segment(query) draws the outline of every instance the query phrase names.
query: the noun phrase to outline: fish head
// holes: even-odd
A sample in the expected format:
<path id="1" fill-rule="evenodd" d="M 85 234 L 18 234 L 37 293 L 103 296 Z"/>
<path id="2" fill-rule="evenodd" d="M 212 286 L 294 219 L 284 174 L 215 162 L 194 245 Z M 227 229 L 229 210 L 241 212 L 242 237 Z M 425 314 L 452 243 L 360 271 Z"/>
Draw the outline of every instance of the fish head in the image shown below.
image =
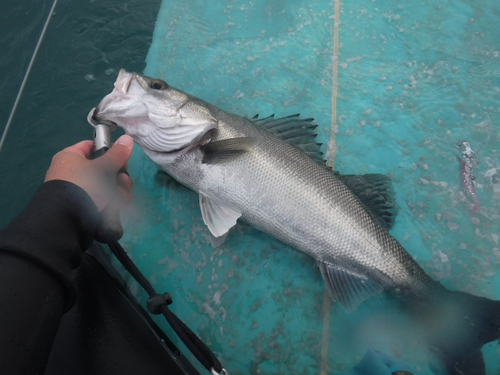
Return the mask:
<path id="1" fill-rule="evenodd" d="M 114 85 L 114 90 L 103 98 L 92 114 L 92 121 L 117 125 L 124 129 L 125 133 L 131 136 L 139 146 L 160 153 L 178 151 L 194 143 L 205 135 L 208 131 L 217 127 L 218 123 L 208 107 L 200 100 L 170 86 L 164 81 L 121 69 Z"/>

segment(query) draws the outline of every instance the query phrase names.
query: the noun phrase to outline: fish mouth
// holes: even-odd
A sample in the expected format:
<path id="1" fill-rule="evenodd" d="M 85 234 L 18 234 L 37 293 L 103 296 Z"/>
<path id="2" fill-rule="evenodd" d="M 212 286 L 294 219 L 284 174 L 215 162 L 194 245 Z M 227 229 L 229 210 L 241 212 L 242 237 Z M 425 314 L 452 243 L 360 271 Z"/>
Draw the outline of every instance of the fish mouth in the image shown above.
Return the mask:
<path id="1" fill-rule="evenodd" d="M 97 124 L 105 124 L 113 127 L 118 126 L 122 127 L 127 131 L 127 125 L 131 123 L 149 121 L 148 114 L 148 109 L 141 99 L 146 92 L 139 81 L 140 77 L 135 73 L 126 71 L 121 69 L 114 84 L 114 90 L 103 98 L 96 108 L 92 110 L 87 119 L 90 124 L 94 126 Z"/>
<path id="2" fill-rule="evenodd" d="M 126 69 L 120 69 L 118 76 L 114 84 L 115 89 L 123 93 L 123 94 L 127 94 L 132 80 L 136 75 L 136 74 L 132 72 L 130 73 L 126 71 L 124 70 Z"/>
<path id="3" fill-rule="evenodd" d="M 117 125 L 115 122 L 108 120 L 98 120 L 95 116 L 96 107 L 92 108 L 87 117 L 87 119 L 88 123 L 94 127 L 95 127 L 102 124 L 110 126 L 110 128 L 111 132 L 117 129 Z"/>

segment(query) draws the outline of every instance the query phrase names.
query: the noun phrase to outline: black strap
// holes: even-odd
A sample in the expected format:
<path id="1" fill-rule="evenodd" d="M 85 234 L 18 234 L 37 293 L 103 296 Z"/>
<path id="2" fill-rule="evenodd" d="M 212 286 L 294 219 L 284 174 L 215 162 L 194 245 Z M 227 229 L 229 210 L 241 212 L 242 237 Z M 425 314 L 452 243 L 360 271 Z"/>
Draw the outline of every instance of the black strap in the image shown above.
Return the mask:
<path id="1" fill-rule="evenodd" d="M 222 365 L 209 348 L 172 312 L 168 309 L 168 305 L 172 303 L 172 299 L 168 293 L 158 294 L 137 267 L 132 261 L 118 242 L 110 239 L 107 243 L 112 252 L 125 268 L 134 278 L 148 294 L 150 297 L 147 303 L 148 311 L 152 314 L 163 314 L 166 319 L 179 337 L 198 360 L 209 372 L 214 371 L 220 374 L 223 370 Z"/>

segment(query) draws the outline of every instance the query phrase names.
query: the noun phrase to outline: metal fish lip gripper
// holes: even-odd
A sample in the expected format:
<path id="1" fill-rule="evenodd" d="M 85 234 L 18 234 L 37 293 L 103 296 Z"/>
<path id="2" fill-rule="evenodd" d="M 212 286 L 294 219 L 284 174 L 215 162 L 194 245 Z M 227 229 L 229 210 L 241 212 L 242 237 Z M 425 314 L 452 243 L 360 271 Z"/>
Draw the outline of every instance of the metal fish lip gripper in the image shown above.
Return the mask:
<path id="1" fill-rule="evenodd" d="M 113 122 L 100 122 L 96 121 L 94 117 L 94 113 L 96 108 L 92 108 L 87 117 L 87 120 L 90 125 L 94 127 L 94 142 L 95 146 L 94 153 L 94 158 L 101 156 L 111 147 L 111 133 L 117 129 L 117 125 Z"/>

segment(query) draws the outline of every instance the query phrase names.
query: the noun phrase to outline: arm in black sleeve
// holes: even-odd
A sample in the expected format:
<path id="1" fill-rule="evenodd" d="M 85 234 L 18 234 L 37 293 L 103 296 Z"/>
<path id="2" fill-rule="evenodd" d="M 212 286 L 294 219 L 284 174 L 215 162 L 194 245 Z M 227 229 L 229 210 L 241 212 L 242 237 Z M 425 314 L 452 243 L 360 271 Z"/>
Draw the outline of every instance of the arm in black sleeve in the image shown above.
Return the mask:
<path id="1" fill-rule="evenodd" d="M 34 374 L 43 372 L 61 317 L 74 303 L 74 296 L 72 292 L 71 273 L 81 262 L 82 254 L 92 243 L 99 216 L 96 206 L 86 192 L 74 184 L 63 181 L 50 181 L 41 185 L 25 209 L 13 222 L 0 232 L 0 374 Z"/>

